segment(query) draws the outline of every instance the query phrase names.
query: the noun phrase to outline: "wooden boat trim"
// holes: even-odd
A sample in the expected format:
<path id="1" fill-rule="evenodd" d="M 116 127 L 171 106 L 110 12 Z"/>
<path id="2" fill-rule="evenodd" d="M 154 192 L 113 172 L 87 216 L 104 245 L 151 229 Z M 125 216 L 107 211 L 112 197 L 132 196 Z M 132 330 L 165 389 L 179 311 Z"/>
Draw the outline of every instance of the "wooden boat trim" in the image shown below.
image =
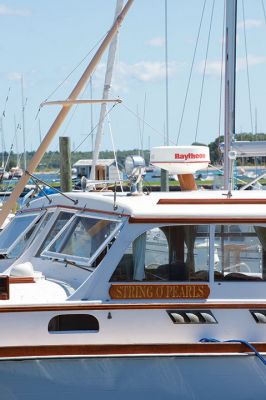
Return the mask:
<path id="1" fill-rule="evenodd" d="M 246 204 L 262 204 L 266 205 L 266 203 L 265 199 L 257 198 L 258 199 L 238 198 L 228 198 L 224 197 L 226 198 L 216 199 L 189 199 L 191 198 L 183 199 L 159 199 L 158 203 L 156 204 L 163 205 L 195 205 L 193 204 L 202 205 L 206 204 L 209 205 L 213 205 L 217 204 L 219 205 Z"/>
<path id="2" fill-rule="evenodd" d="M 173 217 L 155 217 L 153 216 L 149 218 L 147 217 L 129 217 L 129 223 L 166 223 L 193 224 L 212 224 L 235 223 L 237 222 L 242 224 L 247 223 L 266 223 L 266 217 L 254 217 L 248 218 L 241 216 L 237 217 L 233 217 L 227 218 L 228 217 L 218 218 L 217 217 L 211 218 L 199 218 L 189 217 L 185 218 Z"/>
<path id="3" fill-rule="evenodd" d="M 125 304 L 121 303 L 115 304 L 68 304 L 56 305 L 16 306 L 0 306 L 0 313 L 36 312 L 47 312 L 76 311 L 100 311 L 105 310 L 109 311 L 116 310 L 147 310 L 151 309 L 174 310 L 187 310 L 195 309 L 199 310 L 214 309 L 266 309 L 266 303 L 215 303 L 196 303 L 193 302 L 189 303 L 145 303 L 131 303 Z"/>
<path id="4" fill-rule="evenodd" d="M 229 355 L 254 354 L 245 344 L 241 343 L 216 342 L 214 343 L 192 343 L 170 344 L 135 344 L 85 345 L 58 345 L 36 346 L 24 346 L 0 347 L 0 359 L 13 358 L 61 357 L 76 356 L 80 357 L 99 356 L 129 356 L 144 355 L 153 356 L 176 355 L 199 355 L 203 356 L 214 355 Z M 260 352 L 266 352 L 266 342 L 250 343 Z"/>
<path id="5" fill-rule="evenodd" d="M 53 209 L 62 209 L 80 211 L 89 212 L 93 213 L 109 215 L 114 216 L 118 218 L 122 216 L 123 217 L 129 217 L 129 214 L 121 213 L 117 212 L 107 211 L 96 209 L 85 208 L 81 206 L 81 207 L 65 205 L 54 204 L 56 205 L 48 205 L 42 208 L 32 208 L 29 210 L 23 210 L 19 211 L 20 214 L 27 213 L 32 213 L 38 211 Z"/>
<path id="6" fill-rule="evenodd" d="M 10 275 L 9 279 L 9 283 L 12 284 L 29 283 L 35 283 L 35 281 L 33 277 L 11 277 Z"/>

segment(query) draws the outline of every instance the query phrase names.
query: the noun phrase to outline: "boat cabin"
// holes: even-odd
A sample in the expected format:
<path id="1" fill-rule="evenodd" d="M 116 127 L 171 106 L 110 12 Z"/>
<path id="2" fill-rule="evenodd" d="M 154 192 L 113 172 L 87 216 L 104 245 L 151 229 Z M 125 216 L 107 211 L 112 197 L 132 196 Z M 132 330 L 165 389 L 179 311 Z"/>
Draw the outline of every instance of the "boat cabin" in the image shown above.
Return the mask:
<path id="1" fill-rule="evenodd" d="M 176 193 L 153 193 L 149 195 L 129 196 L 122 193 L 114 197 L 114 193 L 69 193 L 76 204 L 74 207 L 67 198 L 60 195 L 49 196 L 51 203 L 45 198 L 32 201 L 30 207 L 21 210 L 0 235 L 1 252 L 15 257 L 20 255 L 8 271 L 14 273 L 19 265 L 29 262 L 49 280 L 49 273 L 54 278 L 63 281 L 72 288 L 72 294 L 68 299 L 113 300 L 120 299 L 144 300 L 153 301 L 158 298 L 164 301 L 179 299 L 211 299 L 223 297 L 237 298 L 246 296 L 246 284 L 249 288 L 249 297 L 259 298 L 264 295 L 264 282 L 266 278 L 266 223 L 265 218 L 266 204 L 262 191 L 252 202 L 245 192 L 235 192 L 233 198 L 227 198 L 225 192 L 202 192 L 178 193 L 178 199 Z M 12 232 L 17 232 L 17 239 L 12 239 Z M 67 273 L 70 269 L 80 273 Z M 133 288 L 137 284 L 138 289 L 135 294 Z"/>

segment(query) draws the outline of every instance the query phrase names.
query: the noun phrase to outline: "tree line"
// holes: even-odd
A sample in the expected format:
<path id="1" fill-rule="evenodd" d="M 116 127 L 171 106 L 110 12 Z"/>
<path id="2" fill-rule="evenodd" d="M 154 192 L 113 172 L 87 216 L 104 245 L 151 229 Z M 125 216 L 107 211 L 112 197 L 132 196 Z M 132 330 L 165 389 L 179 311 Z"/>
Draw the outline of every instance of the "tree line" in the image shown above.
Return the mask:
<path id="1" fill-rule="evenodd" d="M 50 151 L 45 153 L 37 170 L 41 171 L 50 170 L 59 170 L 60 166 L 60 155 L 59 151 Z M 211 164 L 221 164 L 222 160 L 222 155 L 219 149 L 219 144 L 224 141 L 224 137 L 220 136 L 212 142 L 208 144 L 200 143 L 193 143 L 193 145 L 201 145 L 208 146 L 210 150 L 210 154 Z M 132 149 L 130 150 L 118 150 L 116 153 L 117 160 L 119 165 L 124 166 L 125 158 L 129 155 L 141 155 L 145 158 L 146 165 L 149 165 L 150 157 L 150 151 L 146 149 L 142 151 L 138 149 Z M 253 134 L 249 133 L 242 133 L 240 134 L 235 134 L 235 140 L 250 141 L 266 141 L 266 134 L 262 133 Z M 85 152 L 77 151 L 71 153 L 71 161 L 72 165 L 81 159 L 92 159 L 92 152 Z M 17 155 L 13 152 L 11 152 L 7 165 L 7 170 L 17 165 Z M 114 153 L 110 150 L 100 151 L 99 159 L 114 159 Z M 27 163 L 32 158 L 35 152 L 32 151 L 26 153 Z M 5 165 L 6 161 L 8 158 L 8 154 L 6 151 L 2 156 L 2 165 Z M 245 164 L 254 164 L 254 157 L 245 160 Z M 260 161 L 264 163 L 266 160 L 266 154 L 265 157 L 261 157 Z M 241 159 L 237 161 L 241 164 Z M 21 159 L 22 162 L 23 157 Z"/>

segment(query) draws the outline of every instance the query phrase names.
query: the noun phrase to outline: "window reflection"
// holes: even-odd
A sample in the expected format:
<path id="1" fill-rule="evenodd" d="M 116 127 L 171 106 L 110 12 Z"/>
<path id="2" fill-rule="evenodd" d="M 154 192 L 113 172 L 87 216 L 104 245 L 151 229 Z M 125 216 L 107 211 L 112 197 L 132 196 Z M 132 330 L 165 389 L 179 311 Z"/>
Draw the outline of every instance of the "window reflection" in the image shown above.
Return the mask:
<path id="1" fill-rule="evenodd" d="M 36 256 L 40 256 L 42 252 L 48 245 L 65 225 L 70 219 L 74 214 L 72 213 L 74 212 L 67 212 L 63 211 L 59 213 L 57 218 L 42 244 L 37 253 Z"/>
<path id="2" fill-rule="evenodd" d="M 34 214 L 21 215 L 17 215 L 7 226 L 0 234 L 0 254 L 6 254 L 10 248 L 23 232 L 25 232 L 25 238 L 28 239 L 33 232 L 39 219 L 40 219 L 41 215 L 40 213 L 32 213 Z M 31 229 L 31 224 L 35 221 L 35 223 Z M 18 253 L 22 249 L 18 249 Z M 30 228 L 30 233 L 29 231 Z"/>
<path id="3" fill-rule="evenodd" d="M 112 276 L 111 281 L 175 281 L 179 282 L 198 281 L 209 281 L 210 264 L 216 281 L 257 281 L 266 280 L 266 227 L 241 224 L 215 225 L 211 231 L 209 225 L 183 225 L 156 227 L 144 233 L 134 240 L 124 254 Z M 210 231 L 211 233 L 211 241 L 214 247 L 210 253 Z M 212 259 L 209 258 L 212 253 Z"/>
<path id="4" fill-rule="evenodd" d="M 215 267 L 215 280 L 258 280 L 265 279 L 264 266 L 266 243 L 266 228 L 261 226 L 241 225 L 222 225 L 216 226 L 215 237 L 215 244 L 218 257 Z"/>
<path id="5" fill-rule="evenodd" d="M 15 258 L 20 256 L 25 248 L 28 247 L 31 242 L 32 242 L 33 236 L 38 220 L 34 226 L 23 235 L 15 246 L 9 251 L 8 252 L 8 258 Z M 47 212 L 38 225 L 38 235 L 43 230 L 47 223 L 50 219 L 53 213 L 49 212 L 48 214 Z"/>
<path id="6" fill-rule="evenodd" d="M 204 281 L 208 281 L 209 277 L 209 228 L 207 225 L 203 227 L 201 226 L 192 225 L 188 226 L 166 226 L 158 228 L 154 228 L 139 236 L 126 251 L 110 281 L 192 281 L 197 280 Z"/>
<path id="7" fill-rule="evenodd" d="M 43 254 L 47 256 L 53 257 L 64 260 L 70 256 L 72 260 L 80 263 L 84 258 L 83 265 L 88 265 L 90 259 L 90 264 L 97 257 L 101 260 L 110 246 L 115 233 L 120 225 L 120 222 L 110 220 L 106 220 L 83 215 L 81 216 L 76 216 L 57 238 Z"/>

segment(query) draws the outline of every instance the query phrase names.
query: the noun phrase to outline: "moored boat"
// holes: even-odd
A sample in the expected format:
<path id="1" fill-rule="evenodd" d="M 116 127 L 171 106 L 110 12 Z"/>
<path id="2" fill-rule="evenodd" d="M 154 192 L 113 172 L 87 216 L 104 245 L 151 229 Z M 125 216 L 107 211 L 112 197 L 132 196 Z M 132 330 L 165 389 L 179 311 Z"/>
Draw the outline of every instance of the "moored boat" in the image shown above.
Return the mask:
<path id="1" fill-rule="evenodd" d="M 157 399 L 230 398 L 264 398 L 266 367 L 264 357 L 266 353 L 266 300 L 265 296 L 266 274 L 266 195 L 264 191 L 188 191 L 169 193 L 137 193 L 134 186 L 133 194 L 105 192 L 68 193 L 66 197 L 59 194 L 31 201 L 29 206 L 21 211 L 19 215 L 46 214 L 47 222 L 28 248 L 0 277 L 1 298 L 0 305 L 1 341 L 0 355 L 1 387 L 6 398 L 32 396 L 58 398 L 59 390 L 67 398 L 83 398 L 85 392 L 101 398 L 118 399 L 127 394 L 127 398 L 152 396 Z M 171 168 L 170 157 L 185 151 L 172 148 L 166 161 Z M 138 169 L 134 168 L 132 183 L 138 180 L 135 174 Z M 16 383 L 11 385 L 11 375 Z M 203 154 L 198 147 L 194 151 Z"/>

